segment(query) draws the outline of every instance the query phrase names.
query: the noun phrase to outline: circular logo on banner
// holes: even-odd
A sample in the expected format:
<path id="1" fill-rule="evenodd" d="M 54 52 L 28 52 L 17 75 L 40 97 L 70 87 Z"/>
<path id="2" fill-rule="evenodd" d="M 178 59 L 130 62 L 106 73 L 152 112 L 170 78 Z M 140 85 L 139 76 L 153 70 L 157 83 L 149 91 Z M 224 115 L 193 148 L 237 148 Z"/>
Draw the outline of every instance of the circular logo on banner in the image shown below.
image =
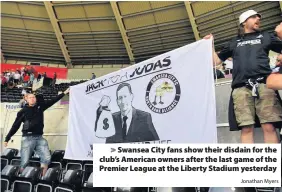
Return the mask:
<path id="1" fill-rule="evenodd" d="M 147 105 L 153 112 L 161 114 L 169 112 L 175 108 L 178 103 L 180 99 L 180 95 L 181 93 L 179 81 L 176 78 L 176 77 L 171 74 L 166 73 L 162 73 L 157 75 L 152 78 L 147 87 L 146 92 L 145 100 Z"/>

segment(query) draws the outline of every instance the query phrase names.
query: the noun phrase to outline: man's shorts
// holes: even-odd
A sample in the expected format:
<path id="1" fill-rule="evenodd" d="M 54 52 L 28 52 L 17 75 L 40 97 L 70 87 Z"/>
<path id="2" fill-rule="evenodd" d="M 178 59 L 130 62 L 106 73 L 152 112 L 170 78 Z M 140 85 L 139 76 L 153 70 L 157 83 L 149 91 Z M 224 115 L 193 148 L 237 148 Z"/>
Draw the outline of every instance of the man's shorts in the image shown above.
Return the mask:
<path id="1" fill-rule="evenodd" d="M 21 156 L 21 168 L 25 168 L 28 164 L 30 158 L 33 152 L 34 151 L 40 158 L 40 163 L 45 165 L 49 165 L 51 160 L 51 157 L 49 149 L 47 140 L 45 139 L 41 136 L 23 136 L 21 142 L 21 152 L 20 150 Z"/>
<path id="2" fill-rule="evenodd" d="M 253 125 L 255 124 L 255 114 L 257 115 L 261 123 L 265 123 L 282 122 L 282 107 L 276 95 L 274 90 L 267 88 L 265 84 L 259 84 L 258 93 L 259 91 L 259 99 L 253 97 L 251 90 L 245 87 L 238 88 L 234 89 L 232 94 L 236 119 L 239 127 Z"/>

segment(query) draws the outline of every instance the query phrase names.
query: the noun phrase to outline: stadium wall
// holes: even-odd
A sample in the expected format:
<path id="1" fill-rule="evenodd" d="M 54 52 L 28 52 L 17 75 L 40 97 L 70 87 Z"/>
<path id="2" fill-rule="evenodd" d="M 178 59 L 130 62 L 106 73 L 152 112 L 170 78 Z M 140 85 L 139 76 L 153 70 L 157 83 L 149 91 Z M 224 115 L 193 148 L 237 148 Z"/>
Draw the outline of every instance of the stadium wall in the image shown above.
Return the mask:
<path id="1" fill-rule="evenodd" d="M 67 137 L 68 115 L 68 105 L 63 105 L 55 104 L 54 106 L 45 111 L 44 116 L 44 120 L 45 124 L 44 129 L 44 137 L 48 140 L 49 146 L 51 150 L 60 149 L 64 150 L 66 146 Z M 6 135 L 10 129 L 16 117 L 17 113 L 20 109 L 12 109 L 6 110 L 6 103 L 1 103 L 1 140 L 4 139 Z M 16 134 L 12 138 L 7 147 L 16 148 L 20 149 L 21 141 L 21 127 Z"/>
<path id="2" fill-rule="evenodd" d="M 65 64 L 61 63 L 56 63 L 58 64 L 54 63 L 46 63 L 40 62 L 40 66 L 51 67 L 66 68 Z M 16 60 L 5 60 L 5 63 L 12 64 L 17 64 L 26 65 L 30 65 L 31 62 L 30 61 Z"/>

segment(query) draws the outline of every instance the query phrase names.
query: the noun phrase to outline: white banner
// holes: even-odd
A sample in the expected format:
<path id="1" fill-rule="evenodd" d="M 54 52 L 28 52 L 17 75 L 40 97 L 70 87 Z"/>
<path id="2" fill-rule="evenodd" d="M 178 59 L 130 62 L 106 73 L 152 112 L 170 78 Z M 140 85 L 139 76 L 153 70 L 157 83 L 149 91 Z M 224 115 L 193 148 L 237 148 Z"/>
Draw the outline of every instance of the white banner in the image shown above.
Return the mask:
<path id="1" fill-rule="evenodd" d="M 121 70 L 87 82 L 71 87 L 70 96 L 69 124 L 67 145 L 66 149 L 65 158 L 69 159 L 88 160 L 92 160 L 93 154 L 92 148 L 93 143 L 142 143 L 146 142 L 151 143 L 217 143 L 217 138 L 214 85 L 212 65 L 212 40 L 202 40 L 177 49 Z"/>

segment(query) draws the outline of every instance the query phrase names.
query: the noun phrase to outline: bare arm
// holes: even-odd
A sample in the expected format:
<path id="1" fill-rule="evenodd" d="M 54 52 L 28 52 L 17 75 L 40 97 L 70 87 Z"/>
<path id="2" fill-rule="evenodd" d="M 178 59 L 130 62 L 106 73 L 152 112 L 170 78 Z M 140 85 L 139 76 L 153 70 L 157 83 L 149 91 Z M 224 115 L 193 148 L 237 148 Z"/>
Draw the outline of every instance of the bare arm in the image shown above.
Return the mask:
<path id="1" fill-rule="evenodd" d="M 282 90 L 282 54 L 280 54 L 277 58 L 276 66 L 280 67 L 280 71 L 278 73 L 274 73 L 270 75 L 267 79 L 267 82 L 266 83 L 268 88 L 276 90 Z"/>
<path id="2" fill-rule="evenodd" d="M 280 40 L 282 40 L 282 21 L 280 24 L 276 26 L 275 31 Z"/>
<path id="3" fill-rule="evenodd" d="M 213 56 L 214 66 L 221 64 L 223 61 L 221 61 L 221 60 L 218 56 L 216 52 L 214 50 Z"/>
<path id="4" fill-rule="evenodd" d="M 213 65 L 215 66 L 221 64 L 223 61 L 222 62 L 215 51 L 214 46 L 213 47 Z M 206 35 L 203 39 L 212 39 L 213 40 L 214 39 L 212 34 L 208 34 L 210 35 Z"/>
<path id="5" fill-rule="evenodd" d="M 282 74 L 275 73 L 277 74 L 271 74 L 267 79 L 267 87 L 271 89 L 278 90 L 282 90 Z"/>

